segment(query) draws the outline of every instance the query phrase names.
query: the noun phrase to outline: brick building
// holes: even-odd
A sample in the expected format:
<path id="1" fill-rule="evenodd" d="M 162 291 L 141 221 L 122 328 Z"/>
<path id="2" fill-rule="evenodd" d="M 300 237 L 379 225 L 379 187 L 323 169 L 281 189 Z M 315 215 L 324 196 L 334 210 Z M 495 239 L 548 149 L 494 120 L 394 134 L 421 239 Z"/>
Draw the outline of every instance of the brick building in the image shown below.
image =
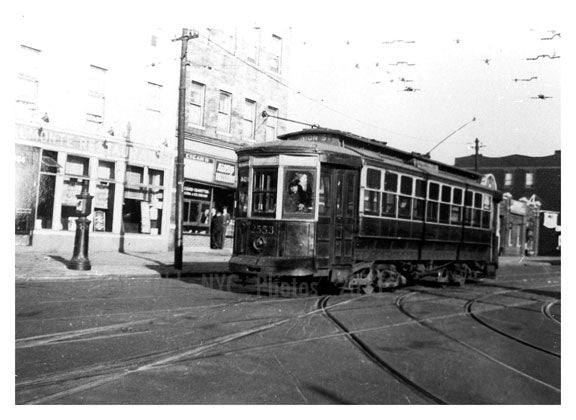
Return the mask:
<path id="1" fill-rule="evenodd" d="M 50 20 L 23 18 L 17 41 L 13 46 L 16 66 L 16 117 L 14 135 L 16 164 L 15 231 L 17 244 L 31 246 L 44 251 L 73 251 L 77 196 L 83 182 L 88 182 L 90 195 L 94 196 L 90 229 L 90 250 L 171 250 L 174 243 L 175 162 L 177 145 L 178 88 L 180 65 L 180 43 L 171 41 L 181 33 L 181 28 L 162 29 L 132 23 L 128 32 L 123 25 L 102 28 L 101 22 L 69 22 L 54 32 Z M 287 73 L 289 35 L 251 28 L 246 31 L 223 32 L 210 29 L 200 30 L 200 36 L 189 42 L 186 109 L 187 113 L 185 173 L 185 246 L 208 246 L 209 225 L 201 218 L 205 210 L 227 206 L 232 213 L 236 176 L 236 148 L 245 143 L 270 140 L 286 129 L 280 120 L 260 117 L 264 109 L 271 115 L 286 116 L 287 92 L 280 86 Z M 68 36 L 81 31 L 82 37 Z"/>
<path id="2" fill-rule="evenodd" d="M 558 149 L 553 155 L 537 157 L 518 155 L 495 157 L 478 156 L 478 172 L 485 174 L 492 174 L 497 182 L 498 189 L 504 193 L 508 193 L 516 200 L 522 201 L 528 204 L 527 210 L 526 229 L 524 237 L 527 242 L 534 237 L 533 252 L 537 255 L 560 255 L 559 243 L 561 200 L 561 153 Z M 455 166 L 475 170 L 475 155 L 455 158 Z M 531 244 L 527 244 L 529 250 Z"/>

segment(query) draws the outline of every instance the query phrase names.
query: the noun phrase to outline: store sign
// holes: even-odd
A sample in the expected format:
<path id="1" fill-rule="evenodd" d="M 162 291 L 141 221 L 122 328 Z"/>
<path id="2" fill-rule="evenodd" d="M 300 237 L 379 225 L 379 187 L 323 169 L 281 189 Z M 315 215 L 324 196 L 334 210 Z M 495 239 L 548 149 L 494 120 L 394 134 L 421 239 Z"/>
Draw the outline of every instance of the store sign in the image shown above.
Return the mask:
<path id="1" fill-rule="evenodd" d="M 205 188 L 193 187 L 185 187 L 184 190 L 184 194 L 188 197 L 203 199 L 208 200 L 210 197 L 210 189 Z"/>
<path id="2" fill-rule="evenodd" d="M 213 182 L 214 172 L 214 159 L 208 157 L 187 152 L 185 155 L 185 161 L 184 174 L 185 178 L 193 179 L 202 181 Z"/>
<path id="3" fill-rule="evenodd" d="M 220 182 L 232 184 L 236 184 L 236 169 L 235 165 L 219 161 L 217 161 L 216 166 L 215 177 L 215 181 Z"/>

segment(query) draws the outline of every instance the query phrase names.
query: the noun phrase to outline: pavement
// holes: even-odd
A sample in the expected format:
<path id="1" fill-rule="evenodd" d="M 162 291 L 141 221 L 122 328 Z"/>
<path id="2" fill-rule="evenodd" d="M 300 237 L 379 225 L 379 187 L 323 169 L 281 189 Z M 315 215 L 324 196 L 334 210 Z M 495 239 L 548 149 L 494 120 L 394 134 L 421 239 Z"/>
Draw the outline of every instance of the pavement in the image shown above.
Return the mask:
<path id="1" fill-rule="evenodd" d="M 85 271 L 68 269 L 67 265 L 72 255 L 59 255 L 58 253 L 38 251 L 28 247 L 16 247 L 15 252 L 15 282 L 44 281 L 77 280 L 132 278 L 187 277 L 205 273 L 228 273 L 231 254 L 231 249 L 215 250 L 183 250 L 183 270 L 176 270 L 173 265 L 174 261 L 174 251 L 156 252 L 133 252 L 103 251 L 90 253 L 91 270 Z M 504 256 L 499 259 L 499 267 L 507 267 L 533 265 L 560 265 L 561 257 L 538 257 Z"/>

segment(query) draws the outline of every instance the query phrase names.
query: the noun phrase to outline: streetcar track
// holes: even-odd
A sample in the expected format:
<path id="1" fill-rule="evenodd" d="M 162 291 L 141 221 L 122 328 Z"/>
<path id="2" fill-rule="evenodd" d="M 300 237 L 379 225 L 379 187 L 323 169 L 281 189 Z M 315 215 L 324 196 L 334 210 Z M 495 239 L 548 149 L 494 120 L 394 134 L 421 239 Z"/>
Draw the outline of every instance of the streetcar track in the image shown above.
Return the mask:
<path id="1" fill-rule="evenodd" d="M 402 302 L 408 297 L 415 294 L 417 292 L 410 292 L 396 299 L 395 304 L 396 306 L 403 314 L 417 322 L 421 326 L 430 330 L 482 356 L 493 362 L 518 374 L 526 378 L 542 385 L 556 392 L 561 393 L 560 389 L 539 379 L 534 377 L 499 360 L 487 353 L 472 345 L 450 335 L 428 323 L 428 319 L 420 319 L 406 310 Z"/>
<path id="2" fill-rule="evenodd" d="M 327 310 L 327 303 L 330 296 L 325 296 L 318 301 L 318 307 L 326 318 L 334 324 L 338 329 L 342 331 L 347 338 L 370 360 L 393 377 L 399 382 L 407 386 L 426 399 L 434 402 L 438 404 L 447 404 L 447 402 L 436 396 L 420 386 L 394 368 L 380 357 L 365 343 L 356 335 L 358 334 L 352 332 Z"/>
<path id="3" fill-rule="evenodd" d="M 561 301 L 557 299 L 557 300 L 552 301 L 544 304 L 541 308 L 542 313 L 548 318 L 550 319 L 559 325 L 561 325 L 561 321 L 560 321 L 550 312 L 550 308 L 555 304 Z"/>
<path id="4" fill-rule="evenodd" d="M 554 352 L 531 343 L 513 335 L 506 332 L 494 326 L 483 320 L 472 310 L 472 306 L 478 301 L 472 300 L 465 305 L 465 309 L 468 316 L 487 328 L 499 334 L 512 340 L 534 349 L 559 358 L 562 356 L 559 354 Z"/>
<path id="5" fill-rule="evenodd" d="M 294 320 L 310 316 L 322 311 L 318 308 L 302 314 L 271 323 L 265 324 L 241 331 L 214 338 L 190 347 L 152 353 L 131 358 L 118 362 L 107 363 L 104 367 L 100 364 L 67 372 L 44 376 L 16 383 L 16 389 L 21 392 L 39 387 L 54 386 L 64 386 L 69 383 L 85 379 L 92 379 L 91 381 L 78 385 L 74 385 L 62 391 L 54 392 L 22 402 L 22 404 L 41 404 L 59 399 L 112 382 L 132 373 L 142 372 L 158 368 L 166 367 L 184 360 L 197 357 L 211 349 L 279 326 Z M 339 303 L 334 306 L 346 304 L 360 297 L 356 297 Z"/>

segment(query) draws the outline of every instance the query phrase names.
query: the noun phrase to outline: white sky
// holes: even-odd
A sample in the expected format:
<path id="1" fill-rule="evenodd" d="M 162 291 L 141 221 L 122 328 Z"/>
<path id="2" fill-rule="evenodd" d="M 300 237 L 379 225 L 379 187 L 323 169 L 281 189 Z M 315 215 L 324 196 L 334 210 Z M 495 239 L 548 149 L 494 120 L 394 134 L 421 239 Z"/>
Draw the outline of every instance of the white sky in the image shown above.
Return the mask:
<path id="1" fill-rule="evenodd" d="M 566 35 L 560 22 L 567 11 L 563 2 L 499 1 L 381 1 L 359 0 L 352 2 L 294 0 L 284 3 L 277 1 L 210 2 L 167 0 L 162 2 L 144 1 L 98 1 L 55 1 L 51 2 L 23 1 L 25 13 L 38 15 L 53 22 L 55 32 L 59 25 L 73 23 L 80 33 L 71 35 L 79 38 L 83 22 L 102 22 L 103 34 L 107 27 L 151 25 L 174 29 L 174 35 L 179 34 L 182 28 L 249 26 L 292 28 L 290 71 L 287 83 L 290 87 L 289 118 L 342 130 L 388 142 L 393 147 L 424 153 L 475 116 L 476 120 L 452 136 L 432 152 L 432 158 L 453 164 L 454 157 L 474 153 L 469 147 L 477 137 L 484 146 L 480 152 L 487 156 L 500 156 L 517 153 L 537 156 L 550 154 L 561 148 L 561 73 Z M 558 55 L 559 59 L 525 60 L 541 54 Z M 562 35 L 546 42 L 539 39 L 554 35 L 554 30 Z M 416 43 L 383 44 L 394 40 L 410 40 Z M 413 62 L 415 66 L 389 65 L 400 61 Z M 530 98 L 541 94 L 552 97 L 544 100 Z M 409 92 L 402 91 L 407 85 L 420 90 Z M 538 77 L 528 83 L 514 79 Z M 305 126 L 290 125 L 292 131 Z M 401 77 L 414 82 L 403 84 Z"/>

